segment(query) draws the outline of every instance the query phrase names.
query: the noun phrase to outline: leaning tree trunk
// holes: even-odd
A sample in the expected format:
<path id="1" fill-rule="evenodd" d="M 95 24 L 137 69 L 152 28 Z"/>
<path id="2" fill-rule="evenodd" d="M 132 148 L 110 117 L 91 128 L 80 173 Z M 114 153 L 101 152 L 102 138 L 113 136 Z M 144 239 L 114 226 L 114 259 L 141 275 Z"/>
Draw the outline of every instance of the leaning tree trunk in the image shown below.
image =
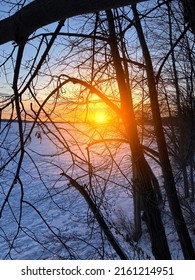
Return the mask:
<path id="1" fill-rule="evenodd" d="M 148 164 L 144 156 L 141 144 L 140 145 L 137 129 L 135 118 L 133 110 L 133 106 L 130 88 L 127 85 L 125 79 L 125 73 L 122 66 L 117 43 L 114 21 L 112 12 L 107 10 L 107 16 L 110 39 L 110 46 L 114 64 L 118 86 L 120 94 L 121 104 L 121 110 L 122 118 L 126 131 L 128 141 L 129 141 L 131 150 L 133 163 L 135 167 L 138 177 L 138 190 L 142 198 L 144 211 L 145 211 L 145 220 L 147 225 L 151 240 L 152 246 L 152 251 L 155 259 L 171 259 L 163 224 L 158 206 L 156 195 L 152 185 L 150 173 Z"/>
<path id="2" fill-rule="evenodd" d="M 39 28 L 40 28 L 51 23 L 66 19 L 75 16 L 90 13 L 94 13 L 103 10 L 120 7 L 144 1 L 146 0 L 88 0 L 57 0 L 34 0 L 29 4 L 25 6 L 20 10 L 13 15 L 1 21 L 0 22 L 0 45 L 10 41 L 14 41 L 20 44 L 21 42 L 26 41 L 30 34 L 31 34 Z"/>
<path id="3" fill-rule="evenodd" d="M 120 246 L 120 245 L 115 238 L 107 224 L 99 208 L 94 201 L 87 191 L 84 187 L 85 186 L 80 185 L 78 182 L 68 175 L 65 173 L 63 172 L 59 175 L 64 176 L 69 179 L 70 185 L 74 187 L 82 196 L 85 200 L 90 209 L 94 215 L 99 225 L 102 230 L 113 248 L 120 258 L 122 260 L 127 260 L 128 258 L 123 250 Z"/>
<path id="4" fill-rule="evenodd" d="M 165 182 L 165 188 L 170 208 L 173 218 L 176 230 L 179 238 L 183 253 L 185 259 L 195 259 L 195 254 L 194 250 L 189 234 L 183 215 L 180 205 L 175 184 L 172 168 L 170 162 L 162 124 L 158 100 L 158 95 L 156 87 L 151 57 L 147 46 L 142 28 L 138 13 L 135 5 L 132 5 L 133 10 L 136 28 L 142 49 L 145 61 L 148 83 L 150 98 L 156 137 L 159 151 L 159 156 L 162 168 L 164 178 Z"/>
<path id="5" fill-rule="evenodd" d="M 101 10 L 106 10 L 146 1 L 150 1 L 148 0 L 83 0 L 57 0 L 35 0 L 27 5 L 13 15 L 1 21 L 0 22 L 0 45 L 12 41 L 19 42 L 27 40 L 28 36 L 38 29 L 48 24 L 69 18 L 78 15 L 97 12 Z M 195 0 L 179 0 L 183 4 L 186 21 L 189 22 L 192 31 L 195 35 Z"/>

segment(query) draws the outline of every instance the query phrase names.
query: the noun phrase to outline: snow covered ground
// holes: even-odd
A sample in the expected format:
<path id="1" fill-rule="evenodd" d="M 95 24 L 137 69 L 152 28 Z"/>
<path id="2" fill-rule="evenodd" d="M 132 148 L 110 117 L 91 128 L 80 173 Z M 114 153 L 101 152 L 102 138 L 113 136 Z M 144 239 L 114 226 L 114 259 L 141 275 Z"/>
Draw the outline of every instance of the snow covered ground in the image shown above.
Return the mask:
<path id="1" fill-rule="evenodd" d="M 84 187 L 88 187 L 94 196 L 114 235 L 130 259 L 153 259 L 150 248 L 150 243 L 147 230 L 144 224 L 142 237 L 137 243 L 131 240 L 133 221 L 133 207 L 131 189 L 131 161 L 129 149 L 126 143 L 111 141 L 106 144 L 93 142 L 102 138 L 100 134 L 89 126 L 85 131 L 85 135 L 77 130 L 70 124 L 57 124 L 60 129 L 60 134 L 52 124 L 47 124 L 48 129 L 44 128 L 44 134 L 37 124 L 33 131 L 27 145 L 20 175 L 21 182 L 16 181 L 5 205 L 3 204 L 9 192 L 18 164 L 20 153 L 17 154 L 18 134 L 17 121 L 8 128 L 6 122 L 1 125 L 6 128 L 1 134 L 0 140 L 1 144 L 0 154 L 1 166 L 16 152 L 16 155 L 4 169 L 0 176 L 0 208 L 4 207 L 0 221 L 0 259 L 118 259 L 117 255 L 106 239 L 90 211 L 84 199 L 76 189 L 72 186 L 67 178 L 60 174 L 64 172 L 75 179 Z M 169 212 L 166 207 L 162 213 L 166 228 L 170 249 L 173 259 L 183 259 L 182 254 Z M 156 175 L 161 177 L 161 172 L 157 164 L 151 162 Z M 32 124 L 28 123 L 25 132 L 26 137 Z M 107 132 L 106 138 L 117 137 Z M 78 125 L 81 131 L 83 125 Z"/>

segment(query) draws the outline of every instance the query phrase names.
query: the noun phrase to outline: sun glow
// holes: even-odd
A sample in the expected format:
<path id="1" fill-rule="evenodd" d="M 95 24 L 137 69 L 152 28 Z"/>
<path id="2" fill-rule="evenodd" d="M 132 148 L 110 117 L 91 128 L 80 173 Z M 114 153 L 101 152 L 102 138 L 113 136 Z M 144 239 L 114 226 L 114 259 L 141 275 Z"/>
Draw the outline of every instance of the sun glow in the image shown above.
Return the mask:
<path id="1" fill-rule="evenodd" d="M 107 121 L 107 117 L 103 114 L 101 114 L 103 113 L 99 114 L 94 117 L 94 121 L 98 123 L 103 123 Z"/>
<path id="2" fill-rule="evenodd" d="M 111 117 L 107 114 L 104 112 L 97 112 L 91 116 L 91 120 L 96 123 L 98 124 L 102 124 L 107 123 L 111 121 Z"/>

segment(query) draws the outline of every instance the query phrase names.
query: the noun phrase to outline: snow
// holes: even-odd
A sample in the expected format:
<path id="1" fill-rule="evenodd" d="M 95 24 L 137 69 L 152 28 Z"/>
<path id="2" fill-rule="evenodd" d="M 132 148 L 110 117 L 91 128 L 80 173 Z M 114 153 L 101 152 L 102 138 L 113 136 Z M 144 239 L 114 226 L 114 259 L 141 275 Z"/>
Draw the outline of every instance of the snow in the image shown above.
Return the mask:
<path id="1" fill-rule="evenodd" d="M 57 124 L 61 134 L 51 124 L 47 124 L 50 130 L 44 129 L 44 134 L 37 123 L 32 133 L 27 145 L 20 175 L 23 190 L 19 182 L 15 183 L 8 200 L 4 207 L 0 221 L 0 242 L 1 246 L 0 259 L 18 259 L 22 260 L 45 259 L 115 259 L 119 258 L 104 236 L 88 207 L 84 199 L 76 189 L 70 185 L 69 180 L 60 173 L 65 172 L 74 178 L 84 187 L 88 184 L 90 191 L 96 196 L 97 202 L 107 222 L 118 241 L 130 259 L 153 259 L 151 251 L 149 238 L 146 227 L 143 222 L 143 233 L 141 239 L 135 243 L 131 238 L 133 226 L 133 207 L 131 189 L 131 159 L 129 149 L 126 143 L 114 142 L 106 143 L 107 149 L 103 143 L 91 145 L 87 151 L 87 144 L 101 138 L 100 134 L 89 125 L 84 129 L 85 135 L 81 132 L 83 125 L 79 124 L 77 131 L 72 124 Z M 13 122 L 9 129 L 5 129 L 0 138 L 1 146 L 0 153 L 1 165 L 3 165 L 4 159 L 9 159 L 12 154 L 17 151 L 18 139 L 17 122 Z M 173 259 L 183 259 L 182 254 L 170 215 L 169 210 L 166 208 L 161 212 L 164 220 L 170 248 Z M 2 206 L 13 180 L 20 154 L 18 153 L 1 174 L 0 191 L 0 208 Z M 155 174 L 162 176 L 158 165 L 151 161 Z M 89 156 L 95 176 L 89 176 L 89 166 L 87 162 Z M 32 123 L 28 123 L 24 131 L 27 136 Z M 106 137 L 111 138 L 112 134 L 110 131 Z M 73 152 L 72 156 L 69 152 L 70 148 Z M 6 128 L 6 122 L 1 125 Z M 21 196 L 24 191 L 24 197 Z"/>

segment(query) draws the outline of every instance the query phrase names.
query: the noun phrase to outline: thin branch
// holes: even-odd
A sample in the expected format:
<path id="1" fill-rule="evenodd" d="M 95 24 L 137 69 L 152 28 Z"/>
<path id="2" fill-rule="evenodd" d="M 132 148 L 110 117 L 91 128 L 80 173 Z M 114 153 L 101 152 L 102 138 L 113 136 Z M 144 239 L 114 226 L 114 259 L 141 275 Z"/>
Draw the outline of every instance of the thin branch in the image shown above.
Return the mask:
<path id="1" fill-rule="evenodd" d="M 110 100 L 109 98 L 95 87 L 92 85 L 80 79 L 76 78 L 69 77 L 68 75 L 61 75 L 61 77 L 65 77 L 69 79 L 67 80 L 75 84 L 79 84 L 89 89 L 92 94 L 95 94 L 101 99 L 111 108 L 112 108 L 115 113 L 119 116 L 121 115 L 121 111 L 120 108 L 111 101 Z"/>
<path id="2" fill-rule="evenodd" d="M 190 25 L 189 27 L 189 23 L 185 28 L 184 30 L 172 46 L 168 53 L 167 54 L 164 58 L 158 70 L 156 77 L 156 83 L 158 83 L 161 73 L 162 69 L 163 69 L 164 65 L 166 62 L 168 58 L 171 54 L 175 48 L 181 40 L 185 35 L 189 29 Z"/>
<path id="3" fill-rule="evenodd" d="M 105 234 L 113 248 L 120 257 L 120 258 L 124 260 L 128 259 L 126 255 L 116 240 L 114 236 L 109 228 L 106 223 L 102 214 L 100 210 L 94 202 L 84 187 L 85 186 L 80 185 L 78 182 L 68 175 L 65 173 L 63 172 L 59 175 L 64 176 L 69 179 L 71 185 L 76 188 L 83 197 L 87 203 L 90 209 L 93 213 L 99 224 L 101 229 L 103 230 Z"/>

